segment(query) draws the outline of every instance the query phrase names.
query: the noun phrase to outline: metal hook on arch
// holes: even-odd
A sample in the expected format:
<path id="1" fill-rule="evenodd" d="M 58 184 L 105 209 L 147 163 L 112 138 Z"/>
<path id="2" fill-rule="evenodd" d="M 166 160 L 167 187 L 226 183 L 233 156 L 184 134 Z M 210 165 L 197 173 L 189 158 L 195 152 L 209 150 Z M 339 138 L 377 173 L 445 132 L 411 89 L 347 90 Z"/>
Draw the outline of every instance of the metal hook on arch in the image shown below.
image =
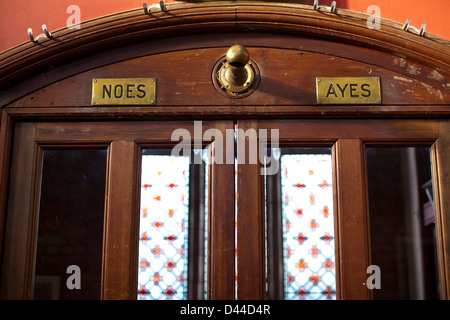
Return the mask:
<path id="1" fill-rule="evenodd" d="M 47 38 L 51 39 L 52 37 L 51 33 L 49 32 L 46 25 L 44 23 L 42 26 L 43 31 Z"/>
<path id="2" fill-rule="evenodd" d="M 321 8 L 323 7 L 319 5 L 319 0 L 314 0 L 313 7 L 315 11 L 319 11 L 320 7 Z M 330 8 L 330 12 L 335 13 L 336 13 L 336 1 L 332 1 Z"/>
<path id="3" fill-rule="evenodd" d="M 143 3 L 143 9 L 145 14 L 149 14 L 152 8 L 156 6 L 157 7 L 158 5 L 154 5 L 148 6 L 147 3 Z M 161 12 L 167 12 L 167 8 L 163 0 L 159 2 L 159 8 L 161 9 Z"/>

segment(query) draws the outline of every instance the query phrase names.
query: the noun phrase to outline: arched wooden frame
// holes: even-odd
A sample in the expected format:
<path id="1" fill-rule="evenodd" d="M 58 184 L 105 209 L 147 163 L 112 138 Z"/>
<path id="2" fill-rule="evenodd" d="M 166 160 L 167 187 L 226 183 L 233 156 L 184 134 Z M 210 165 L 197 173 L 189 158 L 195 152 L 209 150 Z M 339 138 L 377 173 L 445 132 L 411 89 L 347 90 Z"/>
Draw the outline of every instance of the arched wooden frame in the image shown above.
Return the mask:
<path id="1" fill-rule="evenodd" d="M 158 8 L 152 8 L 149 14 L 145 14 L 142 8 L 87 21 L 81 24 L 79 29 L 65 28 L 52 32 L 52 38 L 41 37 L 35 42 L 30 41 L 9 50 L 0 55 L 0 85 L 3 89 L 0 96 L 0 105 L 4 106 L 29 93 L 51 83 L 75 74 L 111 63 L 144 55 L 184 49 L 169 39 L 186 35 L 215 35 L 217 40 L 228 43 L 226 33 L 255 34 L 264 34 L 287 35 L 329 40 L 377 50 L 379 55 L 363 57 L 375 65 L 384 66 L 391 64 L 381 52 L 396 57 L 405 59 L 436 72 L 445 79 L 449 76 L 450 58 L 449 41 L 427 33 L 420 36 L 410 29 L 404 32 L 402 24 L 382 19 L 380 29 L 368 29 L 367 22 L 369 15 L 338 8 L 333 14 L 325 10 L 315 11 L 311 5 L 263 2 L 224 2 L 222 3 L 176 3 L 167 5 L 167 11 L 163 12 Z M 117 50 L 132 45 L 136 49 L 149 42 L 155 44 L 156 40 L 157 49 L 136 51 L 129 47 L 127 51 Z M 280 37 L 281 41 L 271 44 L 275 47 L 288 48 L 293 44 L 285 44 L 286 40 Z M 201 36 L 197 45 L 191 43 L 191 48 L 211 46 L 211 42 L 202 44 Z M 332 56 L 341 54 L 325 48 L 315 48 Z M 108 57 L 99 57 L 98 53 L 108 51 Z M 401 72 L 399 68 L 391 65 L 392 69 Z"/>
<path id="2" fill-rule="evenodd" d="M 367 24 L 368 15 L 337 8 L 335 14 L 324 10 L 314 11 L 311 5 L 247 2 L 232 2 L 220 3 L 187 3 L 167 5 L 166 13 L 154 8 L 147 15 L 141 8 L 81 23 L 81 29 L 64 29 L 53 31 L 51 39 L 39 38 L 36 43 L 28 42 L 0 54 L 0 105 L 2 109 L 0 129 L 0 149 L 3 156 L 0 160 L 0 166 L 2 183 L 0 187 L 0 209 L 5 212 L 9 164 L 14 122 L 21 119 L 105 120 L 121 118 L 131 119 L 170 119 L 314 118 L 397 117 L 432 118 L 446 118 L 449 114 L 450 42 L 426 33 L 421 37 L 413 31 L 403 31 L 403 24 L 381 19 L 381 29 L 368 29 Z M 323 106 L 319 108 L 309 100 L 277 105 L 273 100 L 268 105 L 260 104 L 257 108 L 247 100 L 229 99 L 217 105 L 212 103 L 193 108 L 188 105 L 166 104 L 162 103 L 152 107 L 136 107 L 131 109 L 119 107 L 94 108 L 84 101 L 75 101 L 65 98 L 54 105 L 49 97 L 33 100 L 44 89 L 56 83 L 102 67 L 146 56 L 191 50 L 211 49 L 218 59 L 225 48 L 239 40 L 249 47 L 311 52 L 355 61 L 384 69 L 439 89 L 441 95 L 436 99 L 422 101 L 412 99 L 405 102 L 364 107 L 354 106 Z M 449 138 L 439 138 L 437 145 L 438 153 L 437 166 L 444 168 L 449 166 L 446 156 Z M 441 172 L 438 191 L 447 194 L 450 180 L 450 172 Z M 450 126 L 444 121 L 438 130 L 441 136 L 448 136 Z M 446 208 L 450 207 L 450 199 L 441 199 L 441 216 L 445 217 Z M 447 239 L 447 232 L 450 228 L 450 219 L 443 219 L 443 237 Z M 304 48 L 299 47 L 299 37 L 305 43 Z M 0 228 L 4 227 L 3 213 Z M 358 48 L 359 52 L 352 52 L 351 48 Z"/>

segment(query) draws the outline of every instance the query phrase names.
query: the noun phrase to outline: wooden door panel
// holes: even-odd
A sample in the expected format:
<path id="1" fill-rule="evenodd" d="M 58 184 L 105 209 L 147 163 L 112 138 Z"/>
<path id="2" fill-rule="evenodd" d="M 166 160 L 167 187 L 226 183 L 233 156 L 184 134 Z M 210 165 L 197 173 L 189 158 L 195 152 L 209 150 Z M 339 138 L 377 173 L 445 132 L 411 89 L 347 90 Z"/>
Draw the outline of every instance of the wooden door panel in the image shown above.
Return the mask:
<path id="1" fill-rule="evenodd" d="M 372 299 L 372 293 L 366 285 L 368 277 L 367 268 L 371 264 L 368 210 L 367 182 L 365 156 L 365 146 L 375 146 L 379 147 L 390 146 L 424 146 L 433 147 L 437 140 L 437 170 L 433 171 L 435 177 L 439 176 L 439 194 L 441 209 L 436 209 L 442 224 L 442 230 L 438 231 L 437 239 L 441 247 L 441 259 L 448 259 L 448 241 L 445 236 L 448 222 L 441 211 L 448 197 L 443 181 L 448 166 L 445 161 L 446 149 L 446 126 L 436 121 L 414 120 L 244 120 L 238 122 L 238 128 L 260 130 L 279 130 L 279 147 L 309 146 L 333 146 L 335 198 L 336 260 L 337 299 Z M 263 181 L 259 173 L 259 165 L 238 164 L 237 177 L 237 260 L 238 298 L 264 298 L 266 294 L 264 285 L 266 274 L 260 265 L 265 265 L 264 204 Z M 445 263 L 440 262 L 441 279 L 447 279 Z M 252 226 L 253 238 L 248 236 L 248 226 Z"/>
<path id="2" fill-rule="evenodd" d="M 34 259 L 37 231 L 37 222 L 39 204 L 40 162 L 39 158 L 43 148 L 76 148 L 84 146 L 91 148 L 99 147 L 108 150 L 105 202 L 105 210 L 101 299 L 137 299 L 137 260 L 139 212 L 139 191 L 140 147 L 171 148 L 182 140 L 177 136 L 172 141 L 172 133 L 177 129 L 184 129 L 189 136 L 183 143 L 204 147 L 209 143 L 214 150 L 216 141 L 203 140 L 203 133 L 209 129 L 216 129 L 225 136 L 225 130 L 233 127 L 232 121 L 204 121 L 200 127 L 193 122 L 95 122 L 49 123 L 42 122 L 30 123 L 15 123 L 15 131 L 9 204 L 6 219 L 5 253 L 3 267 L 3 280 L 1 292 L 3 298 L 32 299 Z M 209 209 L 208 260 L 208 296 L 212 299 L 234 299 L 234 166 L 215 159 L 212 154 L 210 169 Z"/>

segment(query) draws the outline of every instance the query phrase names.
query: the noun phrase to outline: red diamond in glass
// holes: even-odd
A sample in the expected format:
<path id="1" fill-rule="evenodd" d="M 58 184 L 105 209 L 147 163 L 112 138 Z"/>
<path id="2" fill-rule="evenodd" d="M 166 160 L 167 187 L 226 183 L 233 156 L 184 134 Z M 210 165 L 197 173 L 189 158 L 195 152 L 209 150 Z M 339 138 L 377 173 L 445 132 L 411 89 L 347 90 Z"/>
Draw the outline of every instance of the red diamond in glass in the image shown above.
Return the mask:
<path id="1" fill-rule="evenodd" d="M 177 239 L 177 236 L 171 235 L 169 236 L 165 236 L 164 239 L 169 241 L 170 243 Z"/>
<path id="2" fill-rule="evenodd" d="M 174 189 L 172 188 L 179 186 L 176 184 L 172 183 L 166 186 L 169 187 L 170 189 Z"/>
<path id="3" fill-rule="evenodd" d="M 327 184 L 329 183 L 325 180 L 323 180 L 323 183 L 319 184 L 319 187 L 324 188 L 322 189 L 329 187 L 331 187 L 331 184 Z"/>
<path id="4" fill-rule="evenodd" d="M 170 286 L 165 290 L 164 289 L 163 294 L 167 296 L 169 298 L 171 298 L 175 293 L 176 295 L 176 290 L 175 290 L 171 287 Z"/>
<path id="5" fill-rule="evenodd" d="M 159 283 L 162 279 L 162 278 L 158 272 L 155 272 L 155 273 L 152 278 L 153 283 L 156 285 L 160 284 Z"/>
<path id="6" fill-rule="evenodd" d="M 327 260 L 323 263 L 323 267 L 326 268 L 327 271 L 331 271 L 334 266 L 334 263 L 329 259 L 325 259 Z"/>
<path id="7" fill-rule="evenodd" d="M 336 291 L 334 290 L 329 286 L 327 286 L 326 290 L 322 291 L 322 295 L 323 294 L 327 296 L 327 299 L 332 299 L 332 296 L 336 294 Z"/>
<path id="8" fill-rule="evenodd" d="M 140 264 L 139 264 L 142 271 L 146 271 L 144 270 L 151 265 L 149 263 L 146 259 L 142 259 L 144 260 L 141 260 Z"/>
<path id="9" fill-rule="evenodd" d="M 156 221 L 152 223 L 152 227 L 153 226 L 158 229 L 164 225 L 165 224 L 159 221 Z"/>
<path id="10" fill-rule="evenodd" d="M 288 195 L 286 193 L 285 200 L 285 205 L 289 205 L 287 204 L 293 199 Z"/>
<path id="11" fill-rule="evenodd" d="M 149 291 L 144 287 L 146 286 L 141 286 L 139 290 L 138 291 L 139 294 L 144 295 L 149 294 Z"/>
<path id="12" fill-rule="evenodd" d="M 298 184 L 294 184 L 292 185 L 296 188 L 304 188 L 307 186 L 305 184 L 297 183 Z"/>
<path id="13" fill-rule="evenodd" d="M 297 237 L 294 237 L 294 239 L 295 239 L 300 243 L 298 244 L 303 244 L 304 241 L 308 239 L 309 238 L 305 236 L 301 233 L 299 233 Z"/>
<path id="14" fill-rule="evenodd" d="M 146 241 L 151 239 L 151 238 L 147 236 L 146 232 L 145 232 L 141 235 L 140 240 L 141 240 L 145 243 Z"/>
<path id="15" fill-rule="evenodd" d="M 316 286 L 321 279 L 317 274 L 312 274 L 314 275 L 310 276 L 309 280 L 312 282 L 313 282 L 314 286 L 315 284 Z"/>
<path id="16" fill-rule="evenodd" d="M 318 255 L 321 251 L 314 245 L 309 251 L 309 252 L 313 257 L 317 257 Z"/>
<path id="17" fill-rule="evenodd" d="M 324 207 L 321 211 L 321 213 L 325 216 L 323 217 L 327 218 L 329 214 L 329 210 L 328 206 L 324 206 Z"/>
<path id="18" fill-rule="evenodd" d="M 150 184 L 144 184 L 143 187 L 146 191 L 147 188 L 149 188 L 153 186 Z"/>
<path id="19" fill-rule="evenodd" d="M 151 251 L 156 257 L 160 257 L 158 256 L 164 251 L 157 245 L 156 244 L 155 249 L 154 247 Z"/>
<path id="20" fill-rule="evenodd" d="M 166 266 L 168 270 L 168 271 L 172 271 L 173 268 L 176 267 L 176 262 L 174 262 L 171 260 L 169 260 L 166 264 Z"/>
<path id="21" fill-rule="evenodd" d="M 319 238 L 322 240 L 326 242 L 327 244 L 331 242 L 330 241 L 334 239 L 335 238 L 328 233 L 325 233 L 325 235 Z"/>
<path id="22" fill-rule="evenodd" d="M 288 220 L 287 219 L 286 224 L 287 231 L 289 231 L 292 226 L 292 223 Z"/>
<path id="23" fill-rule="evenodd" d="M 315 204 L 315 195 L 314 194 L 310 194 L 310 198 L 309 196 L 310 200 L 310 204 L 313 205 Z"/>
<path id="24" fill-rule="evenodd" d="M 310 223 L 310 228 L 311 226 L 312 231 L 316 231 L 315 230 L 319 225 L 316 221 L 315 219 L 312 219 Z"/>
<path id="25" fill-rule="evenodd" d="M 169 209 L 168 213 L 169 215 L 169 217 L 173 217 L 173 216 L 176 211 L 177 210 Z"/>
<path id="26" fill-rule="evenodd" d="M 287 248 L 287 256 L 288 258 L 292 255 L 293 251 L 290 247 L 289 245 Z"/>
<path id="27" fill-rule="evenodd" d="M 310 294 L 309 293 L 309 291 L 307 291 L 303 288 L 300 288 L 300 289 L 296 291 L 296 294 L 300 296 L 300 297 L 302 300 L 305 296 L 306 295 Z"/>
<path id="28" fill-rule="evenodd" d="M 287 276 L 287 279 L 289 283 L 293 283 L 291 282 L 295 281 L 295 277 L 293 276 L 291 276 L 293 275 L 289 273 Z"/>
<path id="29" fill-rule="evenodd" d="M 300 259 L 299 262 L 296 263 L 296 267 L 301 271 L 304 271 L 305 269 L 308 265 L 304 260 L 305 259 Z"/>

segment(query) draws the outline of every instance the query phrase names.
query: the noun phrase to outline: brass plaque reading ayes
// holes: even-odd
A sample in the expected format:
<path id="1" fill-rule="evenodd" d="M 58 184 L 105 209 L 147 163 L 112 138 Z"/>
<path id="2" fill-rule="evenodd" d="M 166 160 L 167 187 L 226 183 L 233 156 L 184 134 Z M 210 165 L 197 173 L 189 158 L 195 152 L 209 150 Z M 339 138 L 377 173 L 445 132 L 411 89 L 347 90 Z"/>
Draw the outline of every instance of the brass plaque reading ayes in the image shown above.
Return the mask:
<path id="1" fill-rule="evenodd" d="M 381 104 L 382 100 L 380 82 L 380 77 L 316 77 L 316 86 L 317 104 Z"/>
<path id="2" fill-rule="evenodd" d="M 93 79 L 92 88 L 92 98 L 91 105 L 151 105 L 156 103 L 156 78 L 120 78 L 118 79 Z"/>

